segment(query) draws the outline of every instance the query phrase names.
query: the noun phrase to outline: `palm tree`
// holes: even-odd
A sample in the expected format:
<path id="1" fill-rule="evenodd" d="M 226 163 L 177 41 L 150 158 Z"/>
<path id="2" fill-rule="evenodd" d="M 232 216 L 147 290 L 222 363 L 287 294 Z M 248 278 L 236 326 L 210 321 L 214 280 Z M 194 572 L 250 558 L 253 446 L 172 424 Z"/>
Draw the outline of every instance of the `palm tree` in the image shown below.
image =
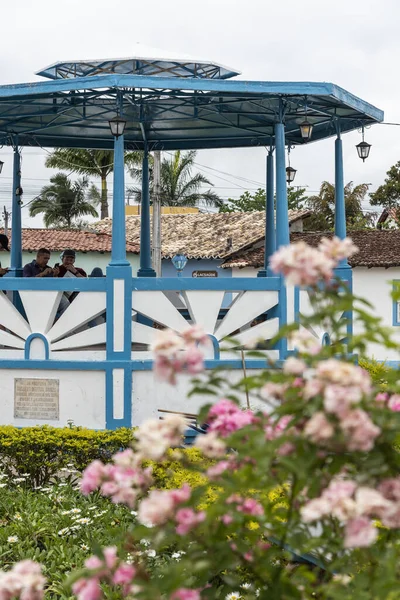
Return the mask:
<path id="1" fill-rule="evenodd" d="M 30 205 L 30 216 L 36 216 L 43 213 L 43 220 L 46 227 L 54 226 L 63 227 L 81 226 L 83 222 L 78 219 L 86 215 L 90 215 L 94 217 L 98 217 L 98 213 L 95 207 L 98 202 L 97 191 L 95 186 L 89 187 L 89 183 L 87 178 L 83 178 L 76 181 L 71 181 L 64 173 L 58 173 L 50 178 L 50 184 L 43 187 L 40 194 Z"/>
<path id="2" fill-rule="evenodd" d="M 334 226 L 335 210 L 335 186 L 325 180 L 321 185 L 319 194 L 308 198 L 306 207 L 312 211 L 312 215 L 305 221 L 306 230 L 321 231 L 333 230 Z M 370 185 L 365 183 L 354 186 L 353 182 L 349 182 L 344 189 L 345 206 L 346 216 L 346 223 L 349 228 L 356 228 L 360 229 L 372 225 L 372 220 L 370 215 L 363 213 L 362 204 Z"/>
<path id="3" fill-rule="evenodd" d="M 192 176 L 192 170 L 194 165 L 197 152 L 193 150 L 183 154 L 179 150 L 175 152 L 170 160 L 166 158 L 161 161 L 161 204 L 164 206 L 196 206 L 203 202 L 208 205 L 218 207 L 223 204 L 222 200 L 210 189 L 204 192 L 199 191 L 203 185 L 211 186 L 213 185 L 202 173 L 197 173 Z M 128 190 L 134 198 L 137 203 L 141 203 L 141 190 L 136 187 Z M 132 166 L 129 170 L 131 176 L 135 179 L 141 179 L 141 170 Z M 152 171 L 150 168 L 150 194 L 152 194 L 153 183 L 152 180 Z"/>
<path id="4" fill-rule="evenodd" d="M 108 217 L 107 180 L 108 175 L 113 171 L 114 163 L 114 153 L 110 150 L 104 150 L 61 148 L 57 148 L 50 154 L 45 163 L 46 167 L 59 169 L 63 171 L 73 172 L 87 177 L 94 176 L 101 178 L 101 219 Z M 141 161 L 141 152 L 125 152 L 125 163 L 132 166 Z"/>

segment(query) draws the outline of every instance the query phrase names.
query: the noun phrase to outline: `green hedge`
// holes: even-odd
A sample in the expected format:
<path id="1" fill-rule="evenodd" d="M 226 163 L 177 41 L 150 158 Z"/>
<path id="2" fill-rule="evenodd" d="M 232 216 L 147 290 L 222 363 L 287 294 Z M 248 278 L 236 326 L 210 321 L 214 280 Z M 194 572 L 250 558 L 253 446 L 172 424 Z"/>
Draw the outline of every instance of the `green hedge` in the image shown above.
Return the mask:
<path id="1" fill-rule="evenodd" d="M 379 362 L 373 358 L 371 359 L 363 357 L 359 359 L 358 364 L 369 373 L 374 384 L 379 385 L 383 385 L 387 384 L 387 377 L 391 370 L 384 362 Z"/>
<path id="2" fill-rule="evenodd" d="M 106 463 L 115 452 L 127 448 L 133 439 L 133 429 L 121 428 L 111 431 L 95 431 L 80 427 L 56 428 L 45 425 L 33 427 L 18 428 L 11 426 L 0 426 L 0 470 L 10 477 L 26 476 L 27 483 L 32 486 L 40 486 L 46 484 L 71 463 L 75 469 L 82 471 L 92 460 L 99 459 Z"/>

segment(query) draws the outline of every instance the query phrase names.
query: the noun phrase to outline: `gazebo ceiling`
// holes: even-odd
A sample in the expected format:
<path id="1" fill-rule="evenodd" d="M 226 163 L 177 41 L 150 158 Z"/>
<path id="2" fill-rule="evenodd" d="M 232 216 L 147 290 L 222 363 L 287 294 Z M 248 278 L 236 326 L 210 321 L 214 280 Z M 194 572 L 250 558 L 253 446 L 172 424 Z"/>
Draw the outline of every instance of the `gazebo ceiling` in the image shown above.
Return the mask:
<path id="1" fill-rule="evenodd" d="M 116 114 L 118 105 L 127 121 L 125 143 L 127 149 L 143 149 L 146 138 L 150 150 L 161 150 L 264 146 L 274 142 L 274 124 L 278 119 L 280 107 L 285 110 L 286 144 L 303 144 L 298 126 L 306 117 L 313 125 L 312 142 L 335 135 L 335 121 L 339 118 L 341 131 L 345 132 L 382 121 L 384 112 L 331 83 L 283 82 L 269 82 L 173 77 L 127 74 L 102 74 L 31 83 L 0 86 L 0 143 L 12 143 L 12 136 L 18 133 L 18 142 L 20 146 L 112 148 L 114 142 L 107 122 Z"/>

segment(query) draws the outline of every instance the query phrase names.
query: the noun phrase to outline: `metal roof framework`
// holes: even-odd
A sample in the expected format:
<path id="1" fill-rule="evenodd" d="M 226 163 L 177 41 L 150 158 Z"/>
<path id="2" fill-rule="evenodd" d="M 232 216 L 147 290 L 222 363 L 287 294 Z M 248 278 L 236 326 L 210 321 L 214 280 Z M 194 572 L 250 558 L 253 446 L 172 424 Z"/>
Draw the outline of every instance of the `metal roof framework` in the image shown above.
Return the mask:
<path id="1" fill-rule="evenodd" d="M 289 82 L 268 82 L 123 74 L 102 74 L 21 84 L 0 86 L 0 144 L 11 144 L 17 134 L 19 146 L 70 147 L 112 149 L 114 144 L 108 122 L 119 110 L 127 121 L 124 138 L 126 149 L 143 149 L 147 143 L 148 150 L 168 150 L 266 146 L 274 143 L 274 125 L 283 118 L 285 123 L 286 143 L 292 145 L 303 144 L 298 126 L 306 117 L 314 126 L 312 142 L 336 135 L 338 122 L 342 133 L 383 121 L 383 112 L 343 89 L 331 83 Z"/>

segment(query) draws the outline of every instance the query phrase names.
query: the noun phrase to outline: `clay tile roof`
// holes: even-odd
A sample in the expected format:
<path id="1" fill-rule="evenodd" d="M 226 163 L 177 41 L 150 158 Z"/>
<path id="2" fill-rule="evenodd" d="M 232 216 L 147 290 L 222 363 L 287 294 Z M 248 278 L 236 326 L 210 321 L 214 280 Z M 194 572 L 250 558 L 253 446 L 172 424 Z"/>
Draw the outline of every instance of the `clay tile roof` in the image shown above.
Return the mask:
<path id="1" fill-rule="evenodd" d="M 162 253 L 164 258 L 172 258 L 176 253 L 183 252 L 189 258 L 197 259 L 206 258 L 222 258 L 236 251 L 243 249 L 263 239 L 265 234 L 265 212 L 254 211 L 245 213 L 238 212 L 234 213 L 190 214 L 165 214 L 161 216 L 162 228 Z M 126 232 L 127 240 L 134 244 L 140 244 L 140 216 L 126 216 Z M 309 210 L 291 210 L 289 214 L 289 222 L 292 223 L 311 214 Z M 112 219 L 107 218 L 93 225 L 96 231 L 111 232 Z"/>
<path id="2" fill-rule="evenodd" d="M 36 251 L 43 246 L 51 251 L 61 251 L 67 248 L 75 250 L 79 252 L 111 252 L 111 236 L 105 232 L 97 233 L 96 231 L 56 229 L 22 229 L 22 247 L 23 251 Z M 126 246 L 127 252 L 134 253 L 139 253 L 140 245 L 130 242 Z"/>
<path id="3" fill-rule="evenodd" d="M 359 252 L 352 257 L 349 262 L 352 267 L 382 267 L 387 268 L 400 266 L 400 230 L 364 230 L 362 231 L 353 231 L 348 234 L 353 240 L 359 249 Z M 222 268 L 243 268 L 248 267 L 261 268 L 264 261 L 264 248 L 258 248 L 232 254 L 222 263 Z M 291 233 L 291 240 L 292 243 L 302 240 L 314 247 L 318 245 L 322 237 L 330 237 L 334 234 L 323 232 L 304 232 L 302 233 Z"/>

